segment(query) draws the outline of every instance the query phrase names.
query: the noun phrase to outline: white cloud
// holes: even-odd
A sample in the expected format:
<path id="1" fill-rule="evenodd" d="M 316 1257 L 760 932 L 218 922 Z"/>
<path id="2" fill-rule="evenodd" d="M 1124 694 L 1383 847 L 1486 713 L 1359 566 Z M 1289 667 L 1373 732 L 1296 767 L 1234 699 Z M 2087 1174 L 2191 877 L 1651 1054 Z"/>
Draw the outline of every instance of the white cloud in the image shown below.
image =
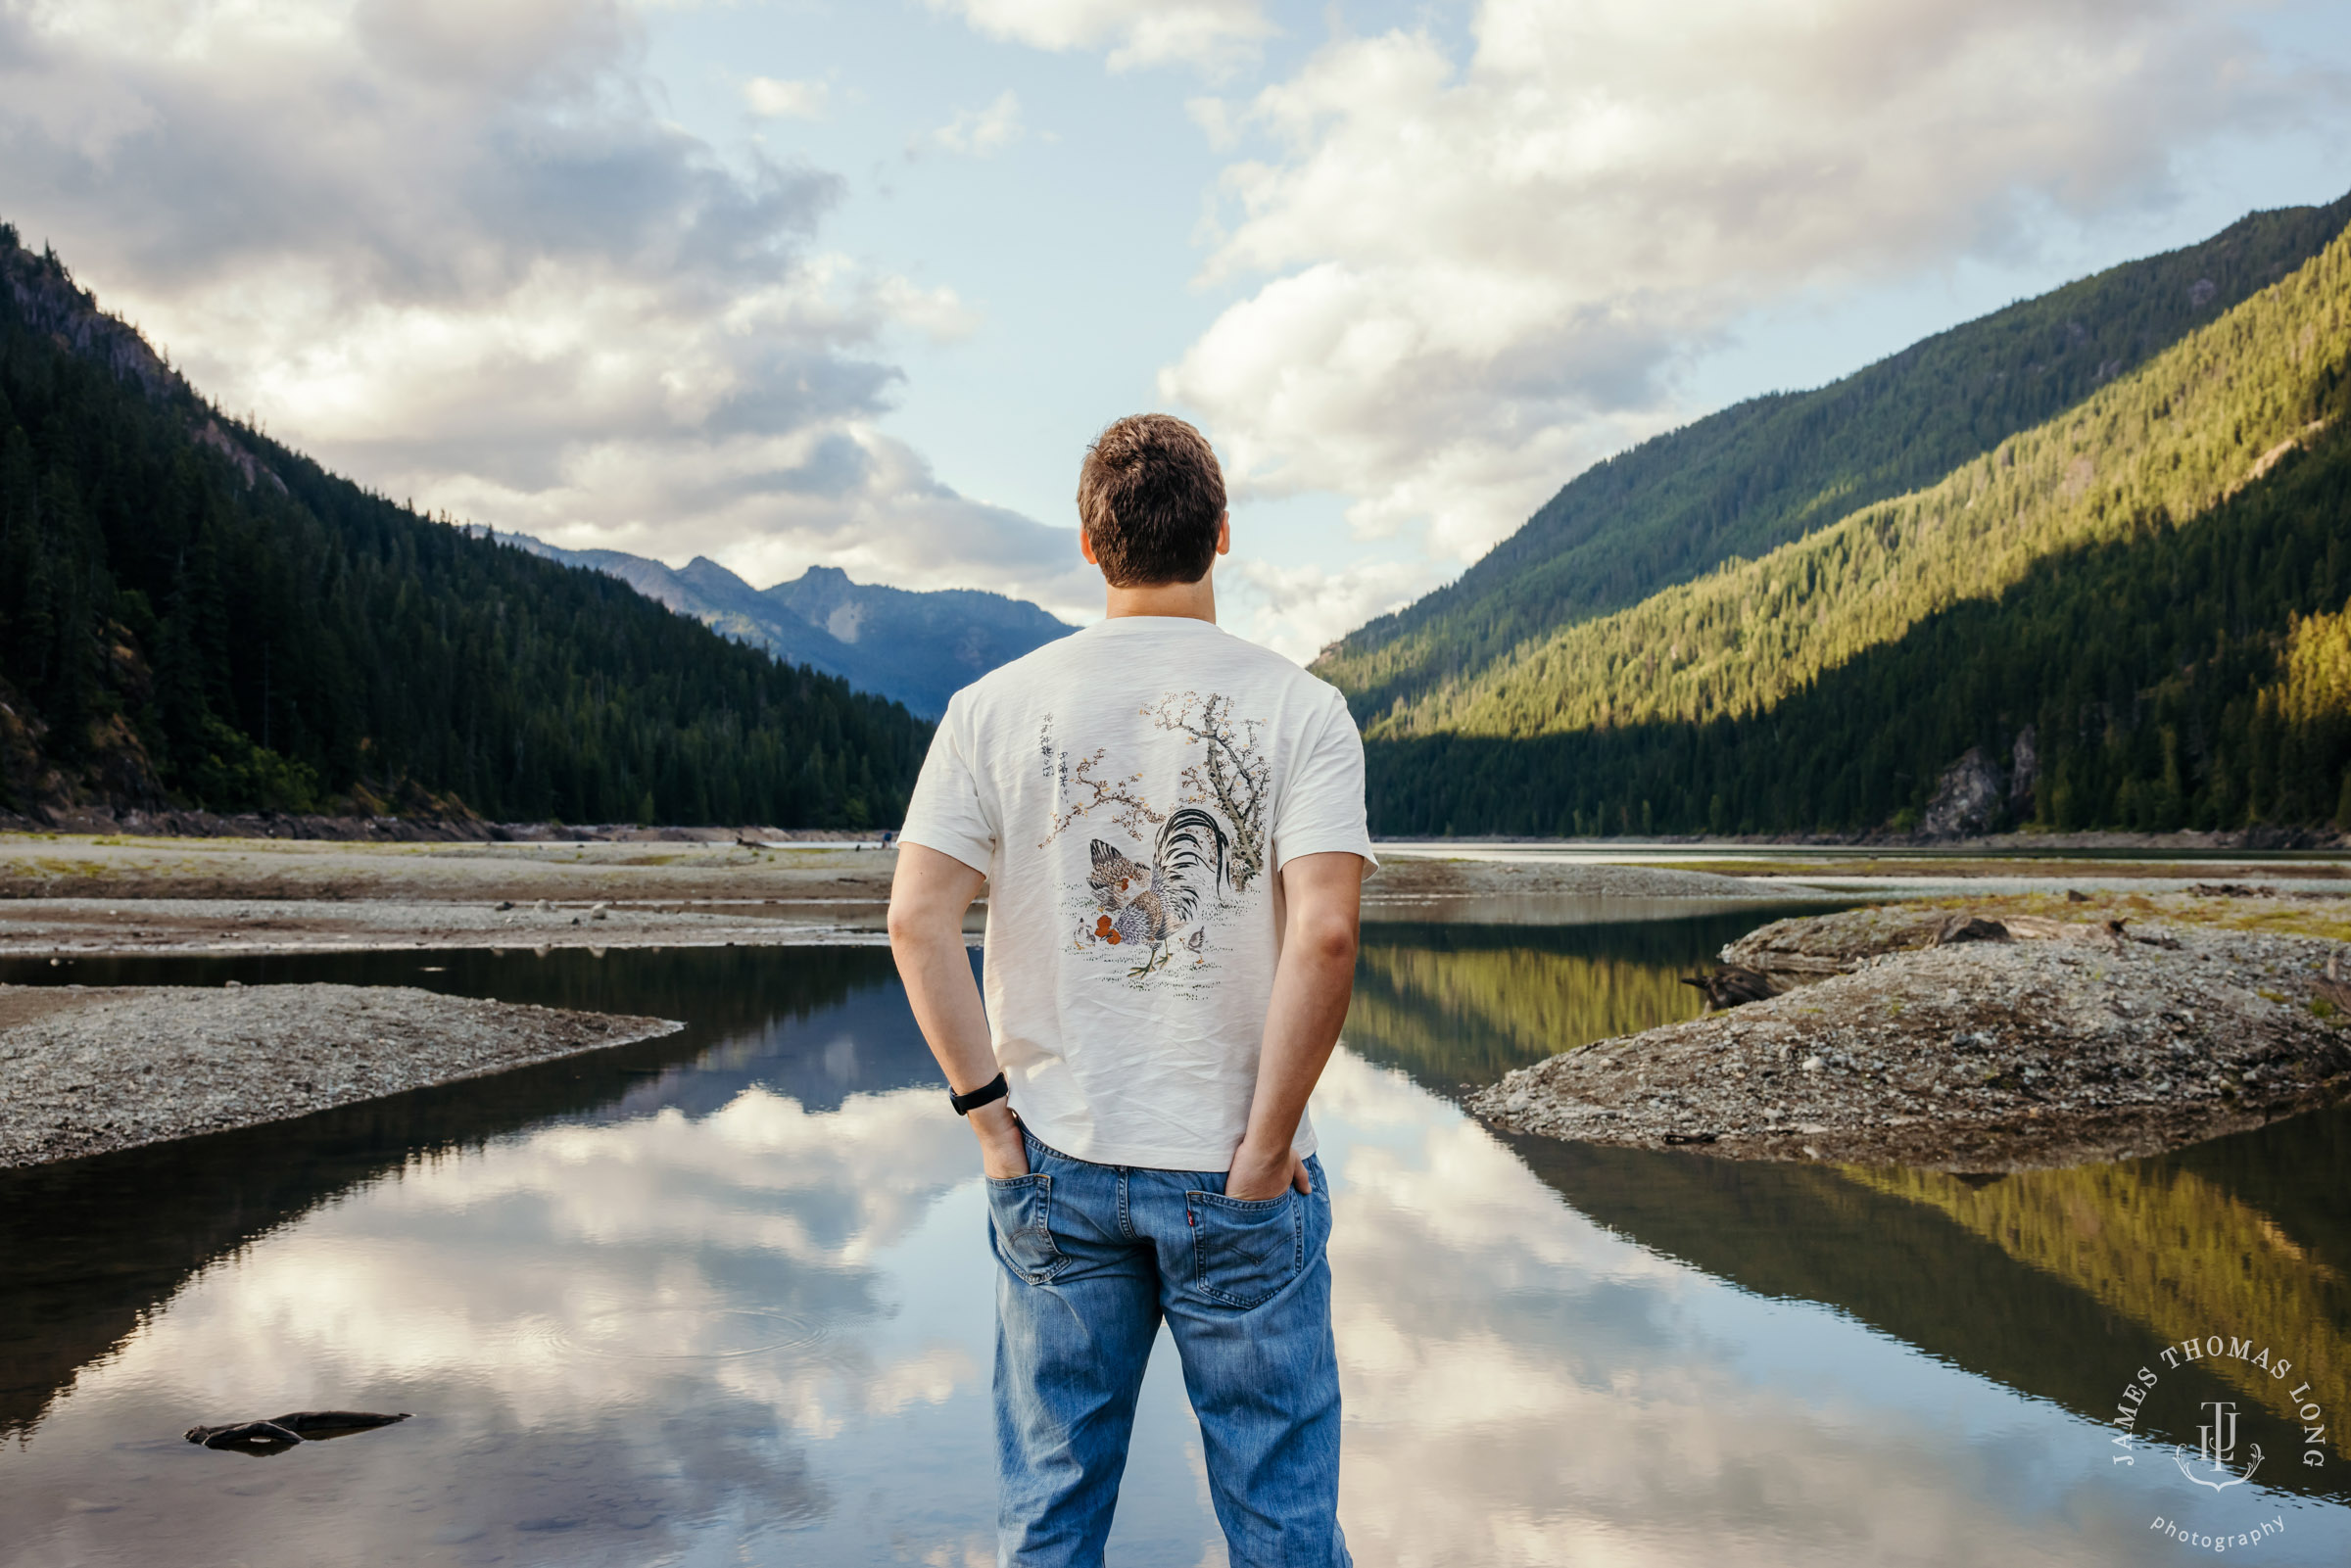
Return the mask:
<path id="1" fill-rule="evenodd" d="M 969 337 L 979 324 L 980 316 L 965 305 L 953 288 L 944 285 L 925 288 L 902 277 L 890 275 L 877 279 L 871 295 L 875 304 L 892 323 L 918 331 L 936 342 L 953 342 Z"/>
<path id="2" fill-rule="evenodd" d="M 829 99 L 829 85 L 822 81 L 782 79 L 757 75 L 745 82 L 743 91 L 744 103 L 751 113 L 762 118 L 819 120 L 825 117 Z"/>
<path id="3" fill-rule="evenodd" d="M 1962 256 L 2016 253 L 2049 214 L 2085 221 L 2161 198 L 2174 149 L 2291 109 L 2293 93 L 2227 8 L 2119 0 L 1822 0 L 1799 6 L 1737 0 L 1484 0 L 1466 61 L 1425 31 L 1336 40 L 1237 111 L 1198 105 L 1193 116 L 1212 132 L 1262 135 L 1272 150 L 1225 170 L 1232 223 L 1217 240 L 1206 280 L 1262 279 L 1161 375 L 1162 394 L 1205 412 L 1240 492 L 1338 491 L 1367 535 L 1425 520 L 1439 551 L 1467 560 L 1516 526 L 1559 482 L 1592 460 L 1688 415 L 1673 394 L 1676 373 L 1749 309 L 1798 293 L 1896 276 Z"/>
<path id="4" fill-rule="evenodd" d="M 1107 63 L 1113 71 L 1176 62 L 1214 67 L 1229 65 L 1275 31 L 1258 0 L 928 0 L 933 9 L 958 14 L 983 34 L 1053 51 L 1107 48 Z"/>
<path id="5" fill-rule="evenodd" d="M 1323 647 L 1373 617 L 1395 610 L 1442 584 L 1448 574 L 1434 563 L 1423 561 L 1364 561 L 1332 569 L 1317 565 L 1284 567 L 1237 553 L 1218 566 L 1220 619 L 1237 632 L 1302 664 L 1310 662 Z"/>
<path id="6" fill-rule="evenodd" d="M 494 526 L 683 560 L 696 552 L 765 563 L 776 578 L 820 561 L 921 586 L 1053 587 L 1072 536 L 957 495 L 878 429 L 898 376 L 886 352 L 899 332 L 952 339 L 973 322 L 953 289 L 922 286 L 818 249 L 815 233 L 841 187 L 833 175 L 751 151 L 728 158 L 658 114 L 633 12 L 615 0 L 552 0 L 485 9 L 456 2 L 209 6 L 190 0 L 96 0 L 72 7 L 0 11 L 0 155 L 10 217 L 33 240 L 51 239 L 105 305 L 136 318 L 205 392 L 375 490 Z"/>
<path id="7" fill-rule="evenodd" d="M 949 153 L 984 158 L 1019 140 L 1024 133 L 1021 106 L 1016 93 L 1008 88 L 982 109 L 959 111 L 948 123 L 930 133 L 926 141 Z"/>

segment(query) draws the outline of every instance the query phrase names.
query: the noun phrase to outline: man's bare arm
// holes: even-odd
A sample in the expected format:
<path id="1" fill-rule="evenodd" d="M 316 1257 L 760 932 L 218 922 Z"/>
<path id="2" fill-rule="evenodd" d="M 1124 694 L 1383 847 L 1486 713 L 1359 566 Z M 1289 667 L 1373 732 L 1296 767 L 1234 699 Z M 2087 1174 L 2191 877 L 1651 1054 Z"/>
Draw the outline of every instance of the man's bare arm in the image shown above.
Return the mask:
<path id="1" fill-rule="evenodd" d="M 1285 906 L 1283 939 L 1266 1022 L 1256 1088 L 1247 1129 L 1228 1171 L 1226 1195 L 1247 1201 L 1274 1197 L 1289 1183 L 1303 1193 L 1312 1189 L 1303 1164 L 1292 1151 L 1292 1140 L 1311 1094 L 1336 1043 L 1351 998 L 1360 920 L 1360 896 L 1366 862 L 1354 853 L 1337 852 L 1299 856 L 1280 868 Z"/>
<path id="2" fill-rule="evenodd" d="M 962 932 L 963 917 L 985 883 L 982 874 L 948 855 L 918 844 L 901 843 L 887 920 L 892 952 L 916 1020 L 953 1090 L 966 1095 L 992 1080 L 999 1070 Z M 1005 1099 L 973 1110 L 967 1117 L 981 1142 L 984 1173 L 998 1179 L 1026 1175 L 1029 1167 L 1023 1139 Z"/>

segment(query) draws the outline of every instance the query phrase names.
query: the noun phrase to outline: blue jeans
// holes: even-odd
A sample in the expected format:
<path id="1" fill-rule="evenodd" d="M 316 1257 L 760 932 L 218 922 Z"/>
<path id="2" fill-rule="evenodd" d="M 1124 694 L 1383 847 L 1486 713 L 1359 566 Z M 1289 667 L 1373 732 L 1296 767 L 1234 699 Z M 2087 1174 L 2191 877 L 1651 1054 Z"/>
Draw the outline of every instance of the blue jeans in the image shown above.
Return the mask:
<path id="1" fill-rule="evenodd" d="M 1035 1568 L 1101 1564 L 1146 1363 L 1162 1316 L 1169 1323 L 1201 1430 L 1211 1496 L 1235 1568 L 1344 1568 L 1351 1563 L 1336 1517 L 1341 1406 L 1330 1315 L 1329 1195 L 1319 1161 L 1307 1161 L 1314 1192 L 1247 1203 L 1223 1197 L 1225 1174 L 1106 1166 L 1063 1156 L 1026 1134 L 1031 1175 L 987 1183 L 992 1246 L 1000 1263 L 994 1387 L 1000 1480 L 999 1564 Z"/>

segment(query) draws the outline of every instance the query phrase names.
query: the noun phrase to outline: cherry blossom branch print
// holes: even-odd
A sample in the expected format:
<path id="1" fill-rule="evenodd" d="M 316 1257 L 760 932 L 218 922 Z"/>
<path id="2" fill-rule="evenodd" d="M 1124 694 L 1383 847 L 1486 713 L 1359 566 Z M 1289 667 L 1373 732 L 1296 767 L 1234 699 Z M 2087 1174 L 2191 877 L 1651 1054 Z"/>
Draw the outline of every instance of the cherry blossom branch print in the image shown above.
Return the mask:
<path id="1" fill-rule="evenodd" d="M 1233 719 L 1230 697 L 1188 691 L 1169 694 L 1142 711 L 1159 729 L 1186 736 L 1192 745 L 1203 748 L 1202 756 L 1182 770 L 1186 803 L 1214 806 L 1232 827 L 1231 883 L 1236 891 L 1244 891 L 1265 869 L 1267 856 L 1264 817 L 1271 768 L 1260 749 L 1263 721 Z"/>
<path id="2" fill-rule="evenodd" d="M 1099 776 L 1107 754 L 1104 747 L 1073 760 L 1073 753 L 1053 745 L 1050 715 L 1040 729 L 1040 751 L 1047 760 L 1047 772 L 1054 782 L 1056 800 L 1068 803 L 1052 815 L 1048 832 L 1036 847 L 1043 848 L 1075 823 L 1099 811 L 1135 837 L 1147 839 L 1167 815 L 1134 791 L 1142 777 L 1140 772 L 1110 780 Z"/>

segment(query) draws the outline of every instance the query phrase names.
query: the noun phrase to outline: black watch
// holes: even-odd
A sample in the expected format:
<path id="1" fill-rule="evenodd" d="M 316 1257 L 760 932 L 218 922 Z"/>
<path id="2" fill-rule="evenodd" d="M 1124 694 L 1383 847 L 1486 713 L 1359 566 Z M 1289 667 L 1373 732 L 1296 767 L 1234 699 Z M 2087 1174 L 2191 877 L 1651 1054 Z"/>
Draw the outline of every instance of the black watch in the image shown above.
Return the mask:
<path id="1" fill-rule="evenodd" d="M 972 1111 L 1008 1095 L 1008 1084 L 1005 1075 L 1000 1070 L 990 1081 L 968 1094 L 956 1094 L 950 1091 L 950 1104 L 959 1116 L 968 1116 Z"/>

